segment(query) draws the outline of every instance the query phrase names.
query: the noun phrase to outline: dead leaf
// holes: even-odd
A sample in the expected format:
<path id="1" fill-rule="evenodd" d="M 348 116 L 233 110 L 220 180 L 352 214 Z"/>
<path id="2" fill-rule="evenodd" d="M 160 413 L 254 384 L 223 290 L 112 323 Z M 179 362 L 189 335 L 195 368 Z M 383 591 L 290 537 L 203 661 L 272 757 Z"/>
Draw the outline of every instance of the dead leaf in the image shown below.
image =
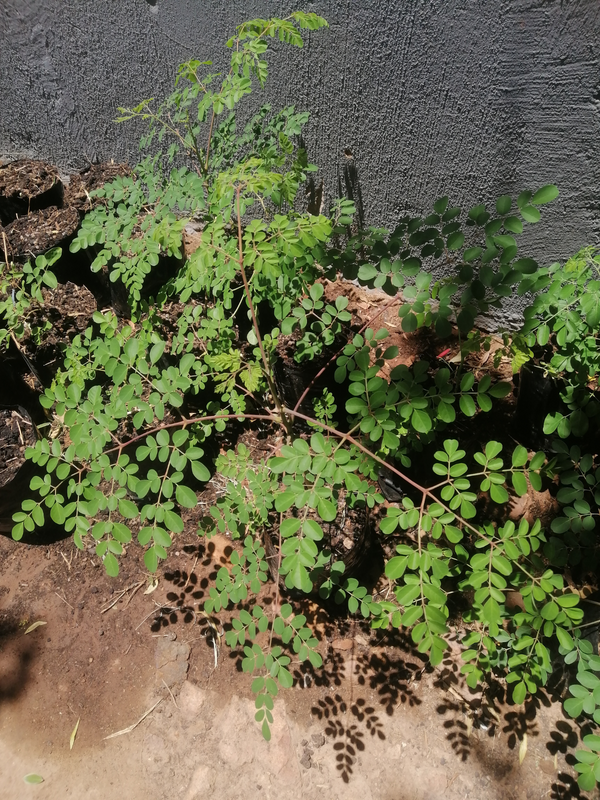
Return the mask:
<path id="1" fill-rule="evenodd" d="M 520 592 L 516 591 L 507 591 L 505 596 L 505 600 L 506 608 L 510 610 L 518 608 L 522 611 L 525 611 L 524 601 L 522 596 Z"/>
<path id="2" fill-rule="evenodd" d="M 36 773 L 31 773 L 23 777 L 24 781 L 29 784 L 39 784 L 44 782 L 44 778 Z"/>
<path id="3" fill-rule="evenodd" d="M 77 722 L 71 734 L 69 742 L 70 742 L 70 749 L 72 750 L 74 744 L 78 729 L 79 726 L 80 718 L 78 718 Z"/>
<path id="4" fill-rule="evenodd" d="M 344 639 L 339 639 L 332 641 L 331 645 L 333 649 L 338 650 L 346 651 L 351 649 L 353 645 L 353 640 L 348 638 Z"/>
<path id="5" fill-rule="evenodd" d="M 519 763 L 522 764 L 527 752 L 527 733 L 523 733 L 523 738 L 520 745 L 519 752 Z"/>
<path id="6" fill-rule="evenodd" d="M 471 735 L 473 730 L 473 720 L 471 716 L 467 714 L 466 721 L 466 725 L 465 729 L 466 737 L 470 738 Z"/>
<path id="7" fill-rule="evenodd" d="M 26 635 L 33 631 L 37 628 L 41 626 L 48 624 L 44 621 L 40 620 L 33 623 L 25 630 L 24 635 Z"/>

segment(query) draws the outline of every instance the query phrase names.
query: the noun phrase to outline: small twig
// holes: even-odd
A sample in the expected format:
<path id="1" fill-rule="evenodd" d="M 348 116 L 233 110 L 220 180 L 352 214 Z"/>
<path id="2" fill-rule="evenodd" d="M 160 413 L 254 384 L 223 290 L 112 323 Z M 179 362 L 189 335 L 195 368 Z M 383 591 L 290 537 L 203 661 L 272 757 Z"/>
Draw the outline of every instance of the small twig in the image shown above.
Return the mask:
<path id="1" fill-rule="evenodd" d="M 145 712 L 141 718 L 135 723 L 130 726 L 129 727 L 104 737 L 104 741 L 121 735 L 130 733 L 159 705 L 163 698 L 161 697 L 149 710 Z"/>
<path id="2" fill-rule="evenodd" d="M 101 614 L 105 613 L 117 603 L 118 603 L 120 599 L 124 596 L 127 590 L 128 589 L 125 589 L 118 593 L 118 594 L 114 600 L 110 602 L 110 604 L 103 609 L 101 609 Z"/>
<path id="3" fill-rule="evenodd" d="M 450 682 L 444 678 L 440 678 L 440 682 L 446 690 L 461 702 L 472 712 L 476 711 L 474 704 L 477 700 L 477 698 L 470 699 L 466 697 L 450 684 Z M 486 703 L 486 709 L 490 705 Z"/>
<path id="4" fill-rule="evenodd" d="M 175 699 L 173 694 L 170 688 L 167 684 L 163 677 L 162 681 L 170 695 L 173 702 L 176 708 L 178 709 L 178 706 Z"/>
<path id="5" fill-rule="evenodd" d="M 159 609 L 160 610 L 163 606 L 159 604 L 154 601 L 156 608 L 151 611 L 139 624 L 136 628 L 136 632 L 146 620 L 153 614 L 157 613 L 157 609 Z"/>
<path id="6" fill-rule="evenodd" d="M 15 421 L 17 425 L 19 433 L 19 438 L 22 445 L 24 446 L 24 441 L 20 425 L 18 419 L 15 419 Z"/>
<path id="7" fill-rule="evenodd" d="M 133 590 L 129 596 L 126 603 L 123 608 L 126 609 L 129 605 L 132 599 L 136 593 L 141 587 L 145 582 L 146 581 L 142 581 L 137 584 L 131 587 L 128 588 Z"/>
<path id="8" fill-rule="evenodd" d="M 33 424 L 31 419 L 29 419 L 21 415 L 17 410 L 13 410 L 12 413 L 13 416 L 20 420 L 22 424 L 31 426 Z"/>
<path id="9" fill-rule="evenodd" d="M 192 568 L 189 575 L 183 588 L 184 592 L 190 580 L 195 568 L 199 558 L 199 554 L 198 556 L 197 554 Z"/>
<path id="10" fill-rule="evenodd" d="M 576 626 L 577 629 L 579 629 L 587 627 L 597 626 L 600 621 L 600 620 L 597 619 L 590 622 L 580 624 L 580 625 Z"/>
<path id="11" fill-rule="evenodd" d="M 71 555 L 71 559 L 69 561 L 61 550 L 60 553 L 60 554 L 63 558 L 70 572 L 71 567 L 71 563 L 73 558 L 73 555 Z"/>
<path id="12" fill-rule="evenodd" d="M 70 605 L 65 598 L 64 598 L 56 592 L 54 592 L 56 596 L 60 599 L 70 608 L 74 611 L 74 610 L 73 606 Z"/>
<path id="13" fill-rule="evenodd" d="M 144 583 L 144 581 L 141 581 L 128 587 L 121 591 L 113 601 L 100 612 L 102 614 L 106 613 L 111 608 L 122 599 L 124 595 L 128 592 L 133 589 L 134 591 L 130 598 L 125 606 L 125 608 L 128 606 L 131 599 L 135 593 Z"/>
<path id="14" fill-rule="evenodd" d="M 5 259 L 5 263 L 7 268 L 9 267 L 8 252 L 8 246 L 6 236 L 4 231 L 2 231 L 3 247 Z"/>

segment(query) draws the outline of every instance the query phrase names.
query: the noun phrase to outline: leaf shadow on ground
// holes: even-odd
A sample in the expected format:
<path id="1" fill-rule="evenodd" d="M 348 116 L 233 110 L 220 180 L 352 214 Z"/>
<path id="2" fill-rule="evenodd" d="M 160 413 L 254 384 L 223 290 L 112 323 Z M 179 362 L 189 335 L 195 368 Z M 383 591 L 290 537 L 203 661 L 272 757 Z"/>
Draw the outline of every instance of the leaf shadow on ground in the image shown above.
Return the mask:
<path id="1" fill-rule="evenodd" d="M 256 601 L 238 604 L 234 609 L 226 610 L 214 615 L 207 615 L 203 610 L 203 604 L 208 599 L 210 587 L 214 586 L 219 568 L 230 566 L 230 557 L 234 548 L 229 544 L 224 547 L 216 544 L 214 540 L 208 540 L 197 545 L 186 545 L 181 550 L 192 563 L 189 568 L 166 569 L 161 577 L 171 588 L 167 591 L 164 603 L 156 603 L 150 627 L 153 633 L 166 633 L 168 628 L 182 623 L 196 628 L 197 638 L 205 640 L 207 648 L 216 652 L 221 645 L 221 636 L 230 625 L 229 620 L 238 613 L 240 609 L 251 610 Z M 236 650 L 229 655 L 235 659 L 237 671 L 242 672 L 241 662 L 242 658 L 240 652 Z M 259 598 L 262 605 L 266 607 L 272 604 L 273 598 L 267 594 Z"/>
<path id="2" fill-rule="evenodd" d="M 301 691 L 317 687 L 328 691 L 311 707 L 311 714 L 324 725 L 323 734 L 334 751 L 337 771 L 345 784 L 350 782 L 358 759 L 367 753 L 370 741 L 385 741 L 385 715 L 391 718 L 400 708 L 417 706 L 422 703 L 418 686 L 423 673 L 433 674 L 433 686 L 445 694 L 435 710 L 443 719 L 442 726 L 456 756 L 462 763 L 474 757 L 496 781 L 504 781 L 515 769 L 515 756 L 495 756 L 485 744 L 486 739 L 492 740 L 500 734 L 504 735 L 509 750 L 518 752 L 525 735 L 531 740 L 541 735 L 538 713 L 542 706 L 548 708 L 558 696 L 541 691 L 527 699 L 521 707 L 512 704 L 502 683 L 491 677 L 484 693 L 469 691 L 460 672 L 460 661 L 453 653 L 434 671 L 415 647 L 409 635 L 398 630 L 373 632 L 367 623 L 345 618 L 338 610 L 337 614 L 307 598 L 293 602 L 295 612 L 305 615 L 320 644 L 324 665 L 316 670 L 307 660 L 293 670 L 294 688 Z M 191 562 L 189 568 L 165 570 L 163 578 L 171 587 L 162 604 L 156 604 L 151 629 L 155 634 L 179 623 L 194 624 L 210 650 L 219 645 L 215 623 L 201 611 L 219 569 L 228 564 L 232 548 L 219 548 L 210 540 L 182 548 Z M 546 747 L 550 758 L 561 753 L 572 767 L 572 752 L 584 734 L 573 721 L 559 720 L 550 732 Z M 564 771 L 554 775 L 550 797 L 555 800 L 581 797 L 576 780 Z M 242 671 L 242 651 L 238 649 L 229 653 L 238 671 Z M 261 598 L 262 605 L 270 605 L 275 599 L 267 595 Z M 219 615 L 226 629 L 229 623 L 227 613 Z M 252 603 L 237 606 L 236 613 L 241 606 L 251 611 Z M 311 766 L 310 756 L 306 755 L 305 769 Z"/>
<path id="3" fill-rule="evenodd" d="M 323 669 L 315 675 L 314 682 L 318 685 L 336 690 L 318 700 L 311 710 L 312 715 L 325 725 L 323 733 L 330 742 L 335 754 L 336 768 L 345 783 L 349 783 L 359 756 L 367 751 L 369 740 L 386 741 L 385 727 L 381 715 L 381 707 L 389 718 L 404 704 L 412 706 L 422 703 L 411 685 L 425 670 L 424 661 L 411 646 L 407 637 L 397 631 L 385 635 L 386 648 L 379 647 L 378 637 L 366 626 L 345 620 L 335 626 L 337 638 L 330 641 Z M 376 701 L 366 698 L 374 695 L 378 696 Z M 387 652 L 388 647 L 394 655 Z"/>
<path id="4" fill-rule="evenodd" d="M 165 602 L 157 605 L 151 625 L 152 632 L 157 633 L 180 623 L 189 624 L 198 624 L 201 636 L 206 637 L 208 647 L 213 647 L 214 631 L 207 616 L 202 611 L 203 602 L 207 599 L 210 586 L 214 584 L 219 569 L 228 564 L 233 547 L 219 551 L 214 542 L 209 540 L 198 545 L 186 545 L 182 551 L 193 560 L 191 569 L 167 569 L 163 574 L 164 581 L 172 587 L 166 594 Z"/>
<path id="5" fill-rule="evenodd" d="M 488 679 L 486 691 L 470 691 L 460 673 L 460 667 L 455 656 L 449 656 L 441 663 L 433 685 L 445 692 L 446 696 L 436 709 L 437 713 L 444 718 L 443 727 L 455 753 L 464 763 L 470 757 L 474 742 L 471 733 L 476 730 L 492 739 L 501 732 L 506 736 L 509 749 L 513 750 L 519 746 L 525 733 L 530 738 L 540 736 L 536 715 L 541 702 L 548 707 L 550 700 L 542 693 L 528 697 L 523 706 L 508 705 L 505 687 L 491 675 Z"/>
<path id="6" fill-rule="evenodd" d="M 583 797 L 576 781 L 572 776 L 564 772 L 559 772 L 551 788 L 550 800 L 572 800 Z"/>
<path id="7" fill-rule="evenodd" d="M 490 755 L 482 750 L 482 738 L 494 739 L 500 734 L 504 735 L 509 750 L 518 752 L 527 736 L 528 742 L 545 734 L 539 719 L 541 708 L 549 709 L 553 703 L 561 702 L 568 682 L 560 669 L 547 687 L 528 697 L 520 707 L 512 703 L 510 692 L 502 682 L 489 675 L 485 691 L 472 692 L 466 685 L 454 656 L 445 659 L 438 670 L 434 685 L 446 691 L 446 699 L 436 707 L 437 713 L 444 718 L 443 727 L 456 755 L 464 762 L 473 756 L 481 759 L 499 778 L 506 775 L 506 769 L 514 770 L 514 759 L 505 765 L 499 758 L 496 765 L 490 763 Z M 546 750 L 550 760 L 561 754 L 571 767 L 576 763 L 573 753 L 588 730 L 566 716 L 563 711 L 564 719 L 555 721 L 552 729 L 547 732 Z M 574 777 L 565 772 L 557 772 L 554 777 L 549 796 L 554 800 L 566 800 L 582 797 Z M 479 736 L 473 736 L 473 731 L 477 731 Z"/>

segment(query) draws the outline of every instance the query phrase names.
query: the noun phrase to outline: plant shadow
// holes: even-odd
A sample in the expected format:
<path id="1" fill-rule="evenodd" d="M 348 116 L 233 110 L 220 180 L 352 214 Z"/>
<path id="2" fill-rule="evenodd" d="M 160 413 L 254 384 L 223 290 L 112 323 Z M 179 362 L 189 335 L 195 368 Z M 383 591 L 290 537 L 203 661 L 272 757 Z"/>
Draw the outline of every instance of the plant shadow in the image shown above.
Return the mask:
<path id="1" fill-rule="evenodd" d="M 164 581 L 172 587 L 166 594 L 165 601 L 156 608 L 150 627 L 154 634 L 180 623 L 188 625 L 193 624 L 198 627 L 200 637 L 205 639 L 207 647 L 213 649 L 215 645 L 216 629 L 215 623 L 202 610 L 203 601 L 207 599 L 210 586 L 214 584 L 219 569 L 227 564 L 233 548 L 229 546 L 219 550 L 214 541 L 209 540 L 198 545 L 188 545 L 182 548 L 183 552 L 194 561 L 190 569 L 165 570 L 162 577 Z"/>
<path id="2" fill-rule="evenodd" d="M 30 638 L 24 636 L 23 628 L 15 621 L 0 617 L 0 706 L 16 701 L 25 691 L 32 677 L 32 670 L 37 648 Z"/>
<path id="3" fill-rule="evenodd" d="M 376 635 L 367 629 L 351 638 L 337 640 L 340 650 L 334 649 L 335 641 L 331 644 L 323 671 L 326 677 L 323 686 L 336 686 L 337 692 L 321 697 L 311 709 L 312 716 L 324 723 L 323 735 L 330 741 L 335 754 L 336 768 L 344 783 L 350 783 L 359 755 L 367 750 L 369 740 L 386 741 L 384 725 L 377 707 L 383 708 L 389 718 L 403 705 L 416 706 L 422 702 L 411 685 L 427 667 L 406 636 L 395 630 L 384 637 L 392 655 L 380 648 Z M 370 698 L 375 694 L 378 700 L 366 699 L 367 692 Z M 347 690 L 349 699 L 343 697 Z M 352 622 L 352 634 L 356 625 Z"/>

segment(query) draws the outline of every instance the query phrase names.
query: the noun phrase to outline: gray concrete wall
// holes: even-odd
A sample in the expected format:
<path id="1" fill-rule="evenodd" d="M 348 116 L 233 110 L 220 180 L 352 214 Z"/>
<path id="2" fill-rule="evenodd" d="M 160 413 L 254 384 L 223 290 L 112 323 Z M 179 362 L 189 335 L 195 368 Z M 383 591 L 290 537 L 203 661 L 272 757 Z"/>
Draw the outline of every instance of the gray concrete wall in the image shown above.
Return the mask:
<path id="1" fill-rule="evenodd" d="M 91 160 L 136 160 L 139 128 L 113 124 L 117 106 L 169 93 L 177 63 L 192 57 L 210 58 L 224 67 L 228 54 L 223 44 L 238 23 L 256 16 L 283 15 L 296 7 L 320 13 L 328 19 L 331 28 L 310 35 L 303 51 L 275 44 L 270 57 L 271 77 L 265 97 L 275 104 L 292 102 L 313 114 L 305 135 L 312 159 L 322 167 L 328 197 L 333 197 L 344 168 L 346 147 L 353 151 L 367 223 L 390 226 L 402 210 L 426 211 L 437 197 L 447 193 L 456 204 L 472 204 L 554 181 L 562 194 L 530 236 L 534 250 L 543 262 L 566 255 L 600 237 L 600 4 L 595 0 L 296 0 L 59 0 L 3 0 L 0 12 L 0 156 L 28 154 L 54 162 L 64 169 L 82 168 Z"/>

